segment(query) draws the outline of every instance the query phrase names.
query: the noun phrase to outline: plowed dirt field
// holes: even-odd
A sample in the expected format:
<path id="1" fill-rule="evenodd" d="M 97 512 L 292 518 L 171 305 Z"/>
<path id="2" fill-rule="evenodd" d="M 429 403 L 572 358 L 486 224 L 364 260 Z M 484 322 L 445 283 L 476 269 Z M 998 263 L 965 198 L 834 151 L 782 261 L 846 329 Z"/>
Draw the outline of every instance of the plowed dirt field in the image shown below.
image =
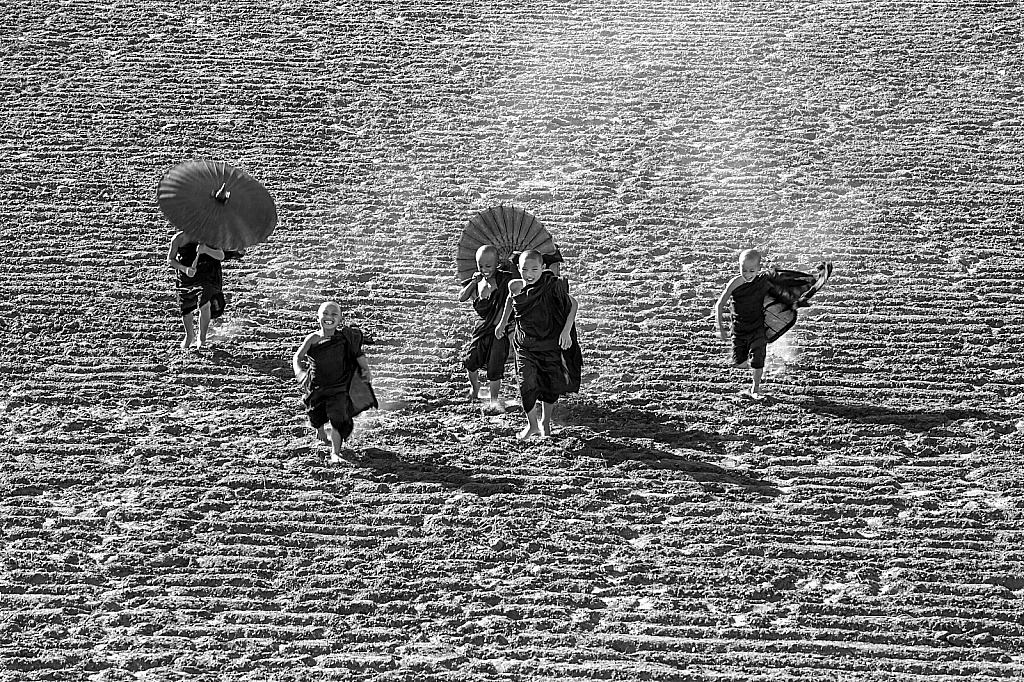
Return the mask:
<path id="1" fill-rule="evenodd" d="M 0 680 L 394 680 L 992 680 L 1024 677 L 1024 454 L 1022 67 L 1019 2 L 944 2 L 596 0 L 497 2 L 198 2 L 5 0 L 0 79 L 0 425 Z M 586 359 L 583 391 L 559 404 L 553 439 L 517 442 L 523 412 L 488 418 L 466 400 L 459 360 L 474 314 L 458 304 L 453 259 L 457 235 L 472 213 L 505 201 L 531 210 L 563 245 Z M 156 182 L 167 168 L 191 158 L 229 161 L 264 183 L 278 202 L 280 225 L 270 240 L 224 268 L 229 307 L 214 329 L 212 349 L 184 353 L 166 247 L 174 231 L 155 205 Z M 763 403 L 738 399 L 748 376 L 728 367 L 708 311 L 749 245 L 789 268 L 834 260 L 835 277 L 770 355 Z M 360 417 L 351 461 L 331 466 L 305 424 L 289 360 L 327 297 L 377 342 L 368 348 L 382 409 Z"/>

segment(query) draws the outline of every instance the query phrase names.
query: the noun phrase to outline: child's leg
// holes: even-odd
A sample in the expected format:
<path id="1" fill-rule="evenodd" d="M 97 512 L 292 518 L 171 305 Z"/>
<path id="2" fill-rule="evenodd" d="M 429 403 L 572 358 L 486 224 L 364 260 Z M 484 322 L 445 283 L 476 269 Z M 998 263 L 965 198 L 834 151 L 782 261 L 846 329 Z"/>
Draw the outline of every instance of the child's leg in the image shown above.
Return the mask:
<path id="1" fill-rule="evenodd" d="M 543 432 L 538 420 L 538 411 L 542 409 L 539 401 L 535 407 L 527 412 L 528 425 L 516 435 L 519 440 L 525 440 L 534 435 L 542 435 Z"/>
<path id="2" fill-rule="evenodd" d="M 201 347 L 205 345 L 209 327 L 211 320 L 211 314 L 210 303 L 208 302 L 199 308 L 199 339 L 197 347 Z"/>
<path id="3" fill-rule="evenodd" d="M 764 369 L 763 367 L 753 368 L 753 374 L 751 391 L 751 395 L 758 396 L 760 392 L 760 384 Z"/>
<path id="4" fill-rule="evenodd" d="M 340 461 L 340 456 L 344 448 L 344 443 L 352 434 L 354 427 L 352 416 L 353 409 L 350 397 L 346 394 L 340 394 L 327 399 L 326 411 L 331 427 L 330 433 L 332 449 L 331 462 Z"/>
<path id="5" fill-rule="evenodd" d="M 749 368 L 749 358 L 750 348 L 745 337 L 742 337 L 734 333 L 732 337 L 732 364 L 739 369 L 745 369 Z"/>
<path id="6" fill-rule="evenodd" d="M 466 396 L 471 399 L 475 399 L 479 397 L 480 381 L 476 370 L 467 370 L 468 379 L 471 386 Z"/>
<path id="7" fill-rule="evenodd" d="M 555 403 L 543 401 L 539 403 L 541 413 L 540 426 L 542 431 L 542 435 L 547 436 L 551 436 L 551 425 Z"/>
<path id="8" fill-rule="evenodd" d="M 195 341 L 194 318 L 193 313 L 189 312 L 182 316 L 183 324 L 185 331 L 185 337 L 181 344 L 182 349 L 190 347 Z"/>
<path id="9" fill-rule="evenodd" d="M 504 413 L 504 408 L 500 401 L 500 395 L 501 381 L 505 373 L 505 369 L 510 349 L 509 341 L 507 337 L 491 341 L 486 366 L 486 374 L 489 386 L 489 405 L 486 411 L 490 414 L 497 414 Z"/>
<path id="10" fill-rule="evenodd" d="M 321 404 L 313 407 L 307 411 L 307 416 L 312 427 L 315 431 L 316 436 L 319 441 L 325 443 L 330 443 L 330 439 L 325 430 L 325 426 L 328 420 L 324 406 Z"/>
<path id="11" fill-rule="evenodd" d="M 331 440 L 326 431 L 324 425 L 320 425 L 322 426 L 315 427 L 316 436 L 319 441 L 325 443 L 330 443 Z"/>
<path id="12" fill-rule="evenodd" d="M 750 391 L 751 396 L 759 398 L 761 381 L 763 374 L 766 357 L 767 345 L 766 339 L 762 335 L 754 340 L 751 349 L 750 367 L 752 368 L 752 385 Z"/>
<path id="13" fill-rule="evenodd" d="M 501 379 L 489 381 L 489 401 L 484 413 L 490 415 L 502 414 L 506 411 L 500 400 L 500 393 Z"/>
<path id="14" fill-rule="evenodd" d="M 332 426 L 329 433 L 332 450 L 332 461 L 336 461 L 342 452 L 343 442 L 342 435 L 338 429 Z"/>

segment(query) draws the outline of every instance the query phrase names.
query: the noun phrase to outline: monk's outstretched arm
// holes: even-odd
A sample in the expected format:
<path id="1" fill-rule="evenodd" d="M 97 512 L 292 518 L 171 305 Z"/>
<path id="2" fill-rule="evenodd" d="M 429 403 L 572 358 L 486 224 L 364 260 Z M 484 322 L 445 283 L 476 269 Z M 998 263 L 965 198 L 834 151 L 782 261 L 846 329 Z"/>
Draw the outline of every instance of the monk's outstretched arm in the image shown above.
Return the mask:
<path id="1" fill-rule="evenodd" d="M 578 302 L 576 298 L 570 295 L 568 297 L 571 303 L 569 312 L 559 338 L 559 344 L 562 349 L 569 349 L 572 345 L 571 331 L 574 325 L 576 316 L 578 311 Z"/>
<path id="2" fill-rule="evenodd" d="M 714 313 L 716 326 L 722 339 L 727 339 L 728 335 L 724 323 L 724 309 L 727 302 L 732 293 L 737 287 L 741 277 L 734 277 L 723 291 L 716 303 Z"/>
<path id="3" fill-rule="evenodd" d="M 511 295 L 506 300 L 501 316 L 498 321 L 495 328 L 495 336 L 499 339 L 505 337 L 505 329 L 508 323 L 509 318 L 511 314 L 513 303 Z"/>
<path id="4" fill-rule="evenodd" d="M 460 292 L 459 302 L 465 302 L 472 298 L 477 288 L 479 282 L 482 278 L 482 276 L 478 271 Z"/>
<path id="5" fill-rule="evenodd" d="M 365 355 L 360 355 L 356 360 L 361 375 L 367 383 L 372 383 L 372 374 Z"/>
<path id="6" fill-rule="evenodd" d="M 167 261 L 171 268 L 176 271 L 184 273 L 190 277 L 195 275 L 194 269 L 177 261 L 177 257 L 180 247 L 188 243 L 189 237 L 183 232 L 178 232 L 170 243 L 167 257 Z"/>
<path id="7" fill-rule="evenodd" d="M 312 340 L 317 335 L 311 334 L 305 338 L 303 343 L 298 349 L 293 356 L 293 371 L 296 378 L 301 381 L 306 369 L 303 367 L 302 362 L 306 357 L 308 350 L 312 344 Z"/>

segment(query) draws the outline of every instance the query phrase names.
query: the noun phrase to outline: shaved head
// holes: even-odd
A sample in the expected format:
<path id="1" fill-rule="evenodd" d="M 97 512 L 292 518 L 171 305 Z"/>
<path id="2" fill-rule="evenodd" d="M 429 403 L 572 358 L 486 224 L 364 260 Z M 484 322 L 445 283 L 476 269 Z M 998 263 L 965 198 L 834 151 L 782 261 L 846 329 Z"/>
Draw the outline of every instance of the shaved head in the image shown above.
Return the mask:
<path id="1" fill-rule="evenodd" d="M 520 266 L 528 261 L 540 262 L 543 267 L 544 260 L 543 259 L 543 254 L 535 250 L 527 250 L 520 253 L 519 260 Z"/>
<path id="2" fill-rule="evenodd" d="M 318 315 L 322 314 L 326 310 L 333 307 L 333 308 L 337 309 L 339 316 L 341 312 L 341 307 L 337 302 L 328 300 L 321 304 L 318 310 Z"/>
<path id="3" fill-rule="evenodd" d="M 762 258 L 760 252 L 755 249 L 746 249 L 739 254 L 739 263 L 744 263 L 749 261 L 752 262 L 760 263 Z"/>

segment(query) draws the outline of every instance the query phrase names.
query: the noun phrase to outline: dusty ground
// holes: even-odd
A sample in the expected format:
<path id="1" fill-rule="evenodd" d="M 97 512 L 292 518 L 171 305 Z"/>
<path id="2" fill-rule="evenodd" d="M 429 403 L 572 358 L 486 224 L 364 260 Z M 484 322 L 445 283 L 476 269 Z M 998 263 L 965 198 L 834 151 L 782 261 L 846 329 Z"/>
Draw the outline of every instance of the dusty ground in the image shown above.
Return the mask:
<path id="1" fill-rule="evenodd" d="M 1018 2 L 694 1 L 311 3 L 42 2 L 4 3 L 0 187 L 2 353 L 0 680 L 894 680 L 1004 679 L 1024 676 L 1021 335 L 1021 104 Z M 490 419 L 462 400 L 458 355 L 473 318 L 455 303 L 453 245 L 469 214 L 506 200 L 537 214 L 565 247 L 587 361 L 585 391 L 562 405 L 555 439 L 522 445 L 513 438 L 523 413 Z M 165 248 L 173 232 L 153 202 L 163 170 L 189 158 L 225 159 L 262 180 L 278 200 L 280 224 L 271 241 L 225 269 L 231 301 L 209 351 L 183 354 Z M 837 276 L 770 358 L 765 405 L 736 399 L 744 375 L 728 370 L 708 312 L 740 248 L 754 245 L 789 267 L 834 259 Z M 360 420 L 357 459 L 331 468 L 303 425 L 288 363 L 323 298 L 336 298 L 377 343 L 369 350 L 384 408 Z"/>

